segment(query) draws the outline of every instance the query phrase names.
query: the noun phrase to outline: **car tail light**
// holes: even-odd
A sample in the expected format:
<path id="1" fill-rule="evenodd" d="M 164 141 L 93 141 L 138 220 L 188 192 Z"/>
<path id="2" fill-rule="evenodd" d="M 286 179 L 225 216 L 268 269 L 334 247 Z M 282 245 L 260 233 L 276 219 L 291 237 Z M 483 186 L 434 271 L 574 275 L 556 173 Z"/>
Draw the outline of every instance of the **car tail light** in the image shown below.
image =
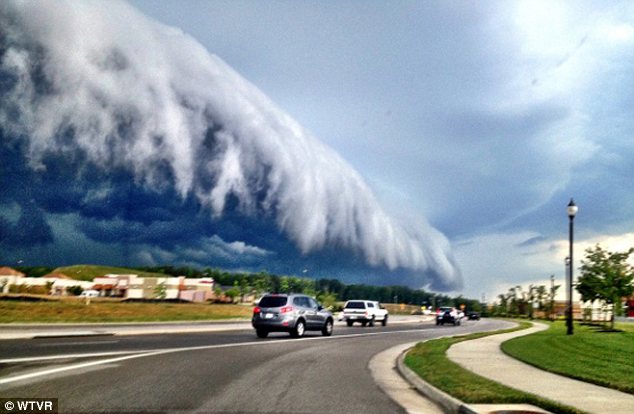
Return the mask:
<path id="1" fill-rule="evenodd" d="M 280 309 L 280 313 L 282 314 L 292 312 L 293 309 L 292 306 L 285 306 Z"/>
<path id="2" fill-rule="evenodd" d="M 258 314 L 261 313 L 261 309 L 257 306 L 255 308 L 254 306 L 253 312 L 254 314 Z"/>

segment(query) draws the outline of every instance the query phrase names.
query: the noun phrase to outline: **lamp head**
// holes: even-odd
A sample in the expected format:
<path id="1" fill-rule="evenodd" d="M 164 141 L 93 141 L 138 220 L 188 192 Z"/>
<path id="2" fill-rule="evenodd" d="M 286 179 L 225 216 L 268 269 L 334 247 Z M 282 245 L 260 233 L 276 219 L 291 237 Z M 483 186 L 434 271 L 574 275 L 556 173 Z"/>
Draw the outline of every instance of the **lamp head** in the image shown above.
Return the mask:
<path id="1" fill-rule="evenodd" d="M 571 197 L 571 199 L 567 207 L 567 211 L 568 215 L 571 219 L 574 218 L 578 210 L 578 208 L 573 199 Z"/>

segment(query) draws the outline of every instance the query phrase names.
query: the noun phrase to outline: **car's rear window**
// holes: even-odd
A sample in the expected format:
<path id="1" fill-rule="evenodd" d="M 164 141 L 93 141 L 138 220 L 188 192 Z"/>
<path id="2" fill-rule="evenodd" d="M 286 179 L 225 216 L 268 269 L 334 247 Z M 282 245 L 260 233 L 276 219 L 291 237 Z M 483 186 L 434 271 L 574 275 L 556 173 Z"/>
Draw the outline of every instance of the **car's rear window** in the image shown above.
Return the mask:
<path id="1" fill-rule="evenodd" d="M 264 296 L 260 301 L 258 305 L 258 306 L 267 308 L 280 307 L 286 305 L 287 301 L 287 297 L 285 296 Z"/>
<path id="2" fill-rule="evenodd" d="M 364 302 L 354 301 L 352 302 L 348 302 L 345 307 L 345 308 L 358 309 L 365 309 L 365 305 Z"/>

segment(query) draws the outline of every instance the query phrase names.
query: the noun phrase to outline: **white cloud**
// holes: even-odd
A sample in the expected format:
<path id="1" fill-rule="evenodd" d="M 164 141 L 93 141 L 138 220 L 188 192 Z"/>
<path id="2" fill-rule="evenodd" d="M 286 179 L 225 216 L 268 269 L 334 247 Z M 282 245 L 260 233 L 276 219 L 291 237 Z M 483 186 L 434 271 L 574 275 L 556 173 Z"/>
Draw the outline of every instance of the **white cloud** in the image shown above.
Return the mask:
<path id="1" fill-rule="evenodd" d="M 480 297 L 483 293 L 490 299 L 494 299 L 499 294 L 507 292 L 509 288 L 520 285 L 525 291 L 530 284 L 550 286 L 550 275 L 554 275 L 556 284 L 562 285 L 558 294 L 558 299 L 564 299 L 567 280 L 565 261 L 569 254 L 569 242 L 566 234 L 560 239 L 547 239 L 538 233 L 529 231 L 518 233 L 479 235 L 456 244 L 456 257 L 463 267 L 465 279 L 465 289 L 463 293 L 470 297 Z M 573 241 L 574 278 L 579 277 L 579 268 L 585 256 L 585 250 L 598 244 L 606 250 L 623 252 L 634 247 L 634 232 L 611 235 L 596 235 Z M 630 257 L 630 263 L 634 266 L 634 257 Z"/>

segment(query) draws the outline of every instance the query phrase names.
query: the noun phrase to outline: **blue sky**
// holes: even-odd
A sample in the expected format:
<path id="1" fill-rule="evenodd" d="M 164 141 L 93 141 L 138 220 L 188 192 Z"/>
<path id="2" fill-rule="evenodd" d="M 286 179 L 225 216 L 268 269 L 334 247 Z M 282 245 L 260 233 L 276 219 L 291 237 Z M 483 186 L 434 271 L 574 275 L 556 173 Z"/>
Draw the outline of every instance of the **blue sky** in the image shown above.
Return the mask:
<path id="1" fill-rule="evenodd" d="M 349 1 L 327 2 L 265 1 L 133 1 L 129 4 L 156 21 L 179 29 L 192 53 L 181 52 L 175 45 L 165 46 L 167 56 L 183 57 L 183 68 L 172 67 L 168 76 L 199 73 L 185 64 L 194 56 L 215 55 L 258 89 L 295 122 L 280 121 L 292 131 L 300 127 L 315 145 L 309 148 L 315 159 L 314 176 L 347 176 L 339 192 L 290 192 L 301 206 L 312 205 L 319 211 L 362 211 L 360 206 L 369 199 L 371 216 L 386 214 L 385 227 L 371 229 L 355 240 L 349 226 L 337 226 L 339 213 L 324 214 L 327 230 L 321 234 L 313 216 L 277 211 L 270 221 L 259 214 L 232 214 L 231 197 L 236 197 L 237 212 L 247 212 L 250 198 L 241 196 L 235 170 L 218 167 L 215 184 L 179 176 L 189 165 L 167 168 L 123 166 L 119 172 L 88 180 L 80 156 L 69 162 L 61 146 L 40 153 L 31 139 L 26 150 L 5 145 L 2 161 L 21 159 L 13 151 L 26 155 L 13 171 L 24 170 L 14 181 L 41 180 L 30 156 L 44 153 L 46 168 L 62 163 L 76 166 L 67 179 L 79 183 L 64 199 L 78 201 L 59 206 L 59 196 L 37 201 L 30 210 L 21 186 L 1 204 L 6 235 L 17 228 L 20 217 L 38 217 L 49 225 L 35 244 L 25 236 L 13 243 L 5 261 L 21 260 L 27 248 L 35 257 L 69 261 L 82 258 L 71 245 L 79 242 L 92 259 L 157 262 L 175 260 L 201 265 L 211 253 L 227 268 L 268 268 L 292 273 L 307 270 L 317 276 L 343 268 L 340 277 L 374 283 L 385 270 L 387 282 L 404 277 L 413 285 L 427 283 L 473 297 L 494 296 L 517 284 L 546 283 L 552 273 L 563 283 L 568 225 L 566 206 L 572 196 L 580 207 L 576 221 L 576 259 L 586 247 L 599 243 L 614 250 L 634 246 L 634 201 L 631 196 L 633 111 L 634 7 L 630 2 L 446 1 Z M 152 41 L 172 38 L 148 36 L 144 21 L 132 28 L 115 24 L 102 26 L 115 44 L 139 33 L 151 51 L 142 51 L 150 74 L 154 57 Z M 106 8 L 87 5 L 77 14 L 108 23 Z M 205 239 L 193 242 L 174 229 L 203 234 Z M 379 242 L 387 229 L 397 235 L 393 244 Z M 216 193 L 223 183 L 229 189 L 221 207 Z M 353 260 L 343 260 L 337 250 L 351 247 Z M 106 199 L 111 207 L 105 211 L 89 201 Z M 119 200 L 112 189 L 126 185 L 129 191 Z M 251 143 L 242 142 L 234 155 L 241 158 Z M 334 194 L 341 194 L 343 208 L 331 205 Z M 184 84 L 182 91 L 217 87 Z M 264 157 L 273 146 L 263 146 L 253 157 Z M 213 221 L 201 212 L 200 204 L 212 210 Z M 179 146 L 173 160 L 188 159 Z M 146 203 L 129 205 L 131 193 Z M 111 14 L 135 12 L 116 6 Z M 363 279 L 369 264 L 375 277 Z M 162 188 L 160 182 L 175 182 L 174 188 Z M 122 102 L 129 98 L 116 95 L 112 101 Z M 44 134 L 43 125 L 29 131 Z M 233 153 L 225 152 L 224 167 Z M 301 226 L 314 223 L 314 232 Z M 400 247 L 412 254 L 394 253 Z M 195 196 L 207 190 L 209 198 Z"/>

